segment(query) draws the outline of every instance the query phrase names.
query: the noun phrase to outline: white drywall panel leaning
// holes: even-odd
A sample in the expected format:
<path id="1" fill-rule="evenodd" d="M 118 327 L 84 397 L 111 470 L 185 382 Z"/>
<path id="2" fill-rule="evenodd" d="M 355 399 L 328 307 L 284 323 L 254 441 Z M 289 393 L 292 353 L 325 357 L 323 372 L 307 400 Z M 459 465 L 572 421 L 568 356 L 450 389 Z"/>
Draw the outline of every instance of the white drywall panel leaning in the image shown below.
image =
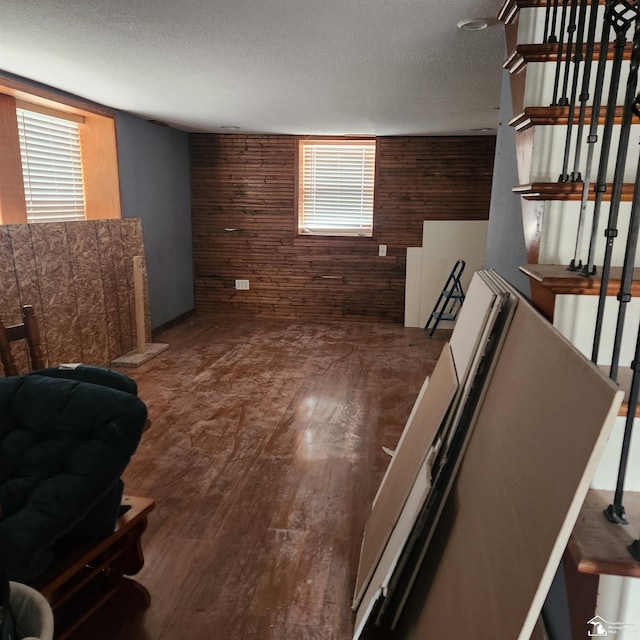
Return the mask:
<path id="1" fill-rule="evenodd" d="M 447 342 L 431 376 L 422 387 L 402 434 L 394 455 L 391 460 L 373 503 L 373 507 L 365 528 L 354 595 L 354 609 L 358 606 L 380 559 L 423 464 L 428 451 L 446 415 L 450 405 L 458 388 L 458 382 L 450 348 Z"/>
<path id="2" fill-rule="evenodd" d="M 404 327 L 416 327 L 420 326 L 421 291 L 422 257 L 422 247 L 407 247 L 406 266 L 405 289 L 405 304 Z"/>
<path id="3" fill-rule="evenodd" d="M 489 283 L 485 281 L 479 273 L 474 273 L 463 306 L 460 311 L 450 342 L 452 352 L 457 374 L 460 380 L 465 379 L 472 359 L 476 353 L 487 319 L 495 301 L 496 293 Z"/>
<path id="4" fill-rule="evenodd" d="M 385 593 L 405 543 L 431 490 L 431 467 L 432 461 L 427 456 L 416 478 L 396 524 L 386 544 L 369 582 L 356 612 L 356 619 L 353 640 L 359 639 L 377 602 Z"/>
<path id="5" fill-rule="evenodd" d="M 529 640 L 622 400 L 622 392 L 524 301 L 520 300 L 490 381 L 469 445 L 424 563 L 399 624 L 398 637 L 414 640 L 430 637 L 470 638 L 479 635 L 496 640 Z"/>
<path id="6" fill-rule="evenodd" d="M 431 220 L 423 222 L 422 265 L 420 292 L 420 321 L 418 326 L 424 326 L 437 301 L 456 260 L 463 259 L 466 264 L 461 280 L 465 293 L 468 288 L 475 270 L 483 269 L 485 265 L 488 221 L 466 221 Z M 451 328 L 451 323 L 442 322 L 438 328 Z"/>
<path id="7" fill-rule="evenodd" d="M 481 286 L 488 286 L 497 293 L 485 322 L 476 317 L 476 324 L 465 327 L 482 335 L 472 356 L 465 377 L 461 379 L 452 407 L 433 447 L 434 460 L 431 466 L 431 489 L 412 530 L 404 542 L 393 572 L 385 586 L 384 599 L 376 616 L 376 622 L 384 626 L 390 623 L 394 628 L 428 548 L 462 459 L 488 384 L 518 302 L 518 296 L 510 293 L 504 282 L 492 272 L 482 271 L 478 273 L 482 280 Z M 478 283 L 473 281 L 469 291 L 474 289 Z"/>

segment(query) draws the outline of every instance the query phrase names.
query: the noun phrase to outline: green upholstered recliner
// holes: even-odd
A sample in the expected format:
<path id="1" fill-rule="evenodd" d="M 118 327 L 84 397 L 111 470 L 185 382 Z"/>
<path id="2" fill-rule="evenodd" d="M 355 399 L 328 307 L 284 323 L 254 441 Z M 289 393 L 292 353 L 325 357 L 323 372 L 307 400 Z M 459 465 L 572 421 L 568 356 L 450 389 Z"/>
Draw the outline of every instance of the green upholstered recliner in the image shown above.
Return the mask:
<path id="1" fill-rule="evenodd" d="M 135 383 L 124 375 L 95 367 L 81 367 L 71 370 L 51 369 L 0 379 L 0 564 L 0 569 L 12 580 L 27 582 L 44 572 L 52 561 L 57 549 L 72 541 L 83 541 L 108 535 L 113 532 L 119 512 L 122 484 L 120 477 L 136 449 L 147 419 L 146 407 L 137 396 Z"/>

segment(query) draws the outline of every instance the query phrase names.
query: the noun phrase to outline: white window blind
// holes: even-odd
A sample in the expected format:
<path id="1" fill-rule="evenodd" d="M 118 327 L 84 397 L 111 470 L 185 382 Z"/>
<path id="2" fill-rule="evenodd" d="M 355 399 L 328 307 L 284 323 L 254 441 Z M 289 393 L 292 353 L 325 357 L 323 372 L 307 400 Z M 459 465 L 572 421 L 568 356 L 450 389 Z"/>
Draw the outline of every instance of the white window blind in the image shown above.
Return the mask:
<path id="1" fill-rule="evenodd" d="M 317 141 L 301 140 L 300 145 L 299 163 L 299 234 L 372 236 L 373 228 L 373 208 L 375 165 L 375 140 L 359 141 Z"/>
<path id="2" fill-rule="evenodd" d="M 26 205 L 28 222 L 47 222 L 85 220 L 85 207 L 83 177 L 78 123 L 29 110 L 17 108 L 18 126 Z"/>

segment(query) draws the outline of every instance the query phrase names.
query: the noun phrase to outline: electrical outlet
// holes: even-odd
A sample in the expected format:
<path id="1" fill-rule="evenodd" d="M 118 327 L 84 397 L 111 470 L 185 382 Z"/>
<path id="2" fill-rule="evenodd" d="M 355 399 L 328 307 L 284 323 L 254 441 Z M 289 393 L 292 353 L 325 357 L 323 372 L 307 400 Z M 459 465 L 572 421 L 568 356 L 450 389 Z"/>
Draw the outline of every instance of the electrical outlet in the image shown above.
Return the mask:
<path id="1" fill-rule="evenodd" d="M 387 254 L 387 245 L 382 244 L 380 245 L 379 246 L 379 256 L 382 257 L 386 256 Z"/>
<path id="2" fill-rule="evenodd" d="M 250 285 L 249 280 L 236 279 L 235 282 L 235 289 L 238 290 L 248 290 L 250 289 Z"/>

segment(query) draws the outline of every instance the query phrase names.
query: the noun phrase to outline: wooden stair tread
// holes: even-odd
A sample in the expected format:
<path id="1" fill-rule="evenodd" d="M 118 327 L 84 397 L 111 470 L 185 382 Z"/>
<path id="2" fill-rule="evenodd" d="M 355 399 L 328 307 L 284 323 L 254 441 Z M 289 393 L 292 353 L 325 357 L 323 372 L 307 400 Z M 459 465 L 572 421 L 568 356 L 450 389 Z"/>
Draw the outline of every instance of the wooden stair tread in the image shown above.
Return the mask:
<path id="1" fill-rule="evenodd" d="M 556 295 L 598 295 L 600 291 L 600 276 L 586 277 L 576 272 L 568 270 L 566 265 L 543 264 L 528 264 L 520 266 L 520 271 Z M 618 294 L 620 286 L 622 267 L 612 267 L 608 284 L 607 295 L 614 296 Z M 631 296 L 640 296 L 640 268 L 634 268 Z"/>
<path id="2" fill-rule="evenodd" d="M 633 374 L 633 370 L 629 367 L 619 367 L 617 379 L 617 384 L 624 392 L 624 400 L 618 415 L 622 416 L 626 416 L 628 412 L 628 401 Z M 600 369 L 605 375 L 609 376 L 610 369 L 610 365 L 600 364 L 602 365 L 598 365 Z M 636 408 L 635 416 L 640 418 L 640 402 Z"/>
<path id="3" fill-rule="evenodd" d="M 536 63 L 557 62 L 558 58 L 558 44 L 552 43 L 544 43 L 542 44 L 521 44 L 517 45 L 514 51 L 509 54 L 502 67 L 512 74 L 519 72 L 529 63 Z M 623 57 L 624 60 L 630 60 L 631 56 L 632 45 L 629 42 L 625 47 Z M 594 51 L 593 56 L 595 62 L 599 57 L 601 48 L 599 43 L 594 44 Z M 613 46 L 609 46 L 607 54 L 607 60 L 613 60 L 614 54 Z M 561 57 L 565 59 L 566 55 Z"/>
<path id="4" fill-rule="evenodd" d="M 581 201 L 583 189 L 583 182 L 537 182 L 524 185 L 519 185 L 513 188 L 513 192 L 520 195 L 527 200 L 535 200 L 542 201 L 546 200 Z M 621 201 L 626 202 L 631 202 L 633 198 L 634 188 L 634 184 L 627 183 L 622 186 Z M 604 201 L 611 201 L 612 183 L 606 185 L 603 197 Z M 595 200 L 595 184 L 591 183 L 589 187 L 589 192 L 588 196 L 590 201 Z"/>
<path id="5" fill-rule="evenodd" d="M 625 491 L 622 502 L 630 525 L 617 525 L 609 522 L 602 512 L 613 502 L 614 492 L 590 489 L 588 493 L 569 541 L 568 549 L 580 573 L 615 575 L 629 577 L 640 577 L 640 562 L 635 560 L 627 548 L 636 538 L 640 529 L 640 492 Z"/>
<path id="6" fill-rule="evenodd" d="M 526 107 L 523 112 L 514 117 L 508 124 L 518 131 L 523 131 L 534 126 L 549 126 L 556 125 L 567 126 L 569 117 L 569 106 L 533 106 L 531 107 Z M 614 124 L 621 124 L 622 120 L 624 107 L 617 105 L 615 113 Z M 592 116 L 592 107 L 588 106 L 585 111 L 585 124 L 590 124 Z M 599 118 L 599 124 L 604 124 L 606 113 L 606 105 L 600 109 Z M 580 108 L 578 104 L 574 111 L 574 115 L 573 124 L 577 127 Z"/>

